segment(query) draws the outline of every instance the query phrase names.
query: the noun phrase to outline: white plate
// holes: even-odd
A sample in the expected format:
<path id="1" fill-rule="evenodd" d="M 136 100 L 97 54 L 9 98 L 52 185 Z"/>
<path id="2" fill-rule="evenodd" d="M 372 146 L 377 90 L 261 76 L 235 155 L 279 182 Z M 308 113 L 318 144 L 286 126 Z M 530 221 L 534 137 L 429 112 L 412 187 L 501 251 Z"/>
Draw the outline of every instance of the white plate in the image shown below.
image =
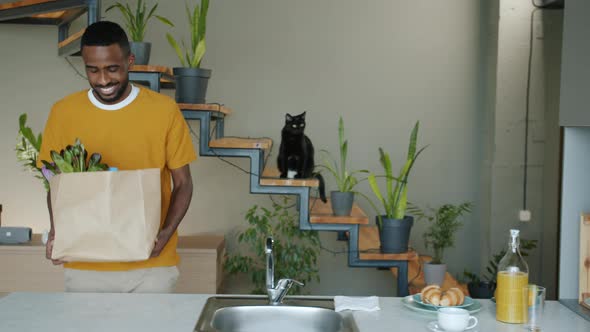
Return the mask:
<path id="1" fill-rule="evenodd" d="M 428 314 L 437 314 L 437 308 L 433 307 L 429 307 L 421 305 L 414 301 L 413 295 L 408 295 L 402 299 L 402 304 L 406 307 L 411 310 Z M 472 305 L 464 309 L 472 314 L 476 313 L 480 311 L 482 307 L 479 302 L 474 300 Z"/>
<path id="2" fill-rule="evenodd" d="M 419 304 L 427 307 L 438 308 L 447 307 L 445 306 L 438 306 L 428 303 L 422 301 L 421 299 L 421 295 L 419 294 L 414 294 L 413 297 L 414 301 Z M 469 296 L 465 296 L 463 304 L 451 307 L 460 308 L 466 308 L 474 304 L 474 300 L 470 297 Z"/>
<path id="3" fill-rule="evenodd" d="M 441 328 L 439 327 L 437 321 L 431 321 L 431 322 L 427 324 L 427 328 L 431 331 L 436 332 L 446 332 Z M 477 331 L 476 327 L 473 328 L 464 330 L 464 331 L 477 332 Z"/>

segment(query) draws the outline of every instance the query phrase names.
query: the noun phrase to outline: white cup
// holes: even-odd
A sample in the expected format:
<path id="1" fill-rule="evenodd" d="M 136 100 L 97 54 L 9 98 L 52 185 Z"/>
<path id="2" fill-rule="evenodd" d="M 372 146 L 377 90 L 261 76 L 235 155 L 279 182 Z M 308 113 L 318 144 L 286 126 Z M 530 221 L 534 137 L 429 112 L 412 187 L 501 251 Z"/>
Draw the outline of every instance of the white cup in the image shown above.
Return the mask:
<path id="1" fill-rule="evenodd" d="M 438 324 L 444 331 L 453 332 L 460 332 L 474 327 L 477 325 L 478 321 L 476 317 L 470 316 L 468 311 L 464 309 L 458 308 L 445 307 L 438 310 Z M 469 324 L 473 319 L 473 322 L 470 326 Z"/>

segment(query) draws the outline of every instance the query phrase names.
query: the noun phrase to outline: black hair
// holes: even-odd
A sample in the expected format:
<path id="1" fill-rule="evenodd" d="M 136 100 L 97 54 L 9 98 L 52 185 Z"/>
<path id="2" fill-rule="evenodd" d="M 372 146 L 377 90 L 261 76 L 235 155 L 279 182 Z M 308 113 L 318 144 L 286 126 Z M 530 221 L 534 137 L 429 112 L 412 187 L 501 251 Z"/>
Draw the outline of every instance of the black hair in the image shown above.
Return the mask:
<path id="1" fill-rule="evenodd" d="M 130 48 L 128 38 L 124 30 L 116 23 L 108 21 L 98 21 L 88 26 L 85 31 L 81 39 L 81 50 L 85 46 L 109 46 L 117 43 L 125 55 L 130 55 Z"/>

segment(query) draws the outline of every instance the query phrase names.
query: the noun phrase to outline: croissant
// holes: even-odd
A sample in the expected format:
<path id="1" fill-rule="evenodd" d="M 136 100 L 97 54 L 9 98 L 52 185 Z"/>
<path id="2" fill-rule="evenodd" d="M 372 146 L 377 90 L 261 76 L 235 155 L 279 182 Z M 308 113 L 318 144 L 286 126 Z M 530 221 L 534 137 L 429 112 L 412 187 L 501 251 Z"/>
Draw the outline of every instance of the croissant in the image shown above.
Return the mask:
<path id="1" fill-rule="evenodd" d="M 444 293 L 438 285 L 428 285 L 422 290 L 421 294 L 421 298 L 423 302 L 432 304 L 438 306 L 455 306 L 463 304 L 464 300 L 464 294 L 460 289 L 456 288 L 451 288 Z"/>

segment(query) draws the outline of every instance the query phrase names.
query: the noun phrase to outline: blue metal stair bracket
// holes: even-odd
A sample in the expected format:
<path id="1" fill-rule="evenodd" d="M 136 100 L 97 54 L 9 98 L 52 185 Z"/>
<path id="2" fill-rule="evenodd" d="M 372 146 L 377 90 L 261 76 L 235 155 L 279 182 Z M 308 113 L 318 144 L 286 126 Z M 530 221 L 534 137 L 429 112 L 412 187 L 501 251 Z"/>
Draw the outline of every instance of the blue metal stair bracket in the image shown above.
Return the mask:
<path id="1" fill-rule="evenodd" d="M 86 12 L 87 14 L 87 25 L 97 22 L 100 18 L 100 0 L 60 0 L 58 1 L 49 1 L 0 10 L 0 23 L 21 24 L 33 24 L 54 25 L 58 25 L 58 44 L 66 40 L 69 35 L 69 30 L 71 22 Z M 78 55 L 80 47 L 79 39 L 75 42 L 70 43 L 58 49 L 59 56 Z M 57 18 L 33 18 L 32 15 L 55 12 L 58 11 L 68 11 L 67 15 Z"/>

